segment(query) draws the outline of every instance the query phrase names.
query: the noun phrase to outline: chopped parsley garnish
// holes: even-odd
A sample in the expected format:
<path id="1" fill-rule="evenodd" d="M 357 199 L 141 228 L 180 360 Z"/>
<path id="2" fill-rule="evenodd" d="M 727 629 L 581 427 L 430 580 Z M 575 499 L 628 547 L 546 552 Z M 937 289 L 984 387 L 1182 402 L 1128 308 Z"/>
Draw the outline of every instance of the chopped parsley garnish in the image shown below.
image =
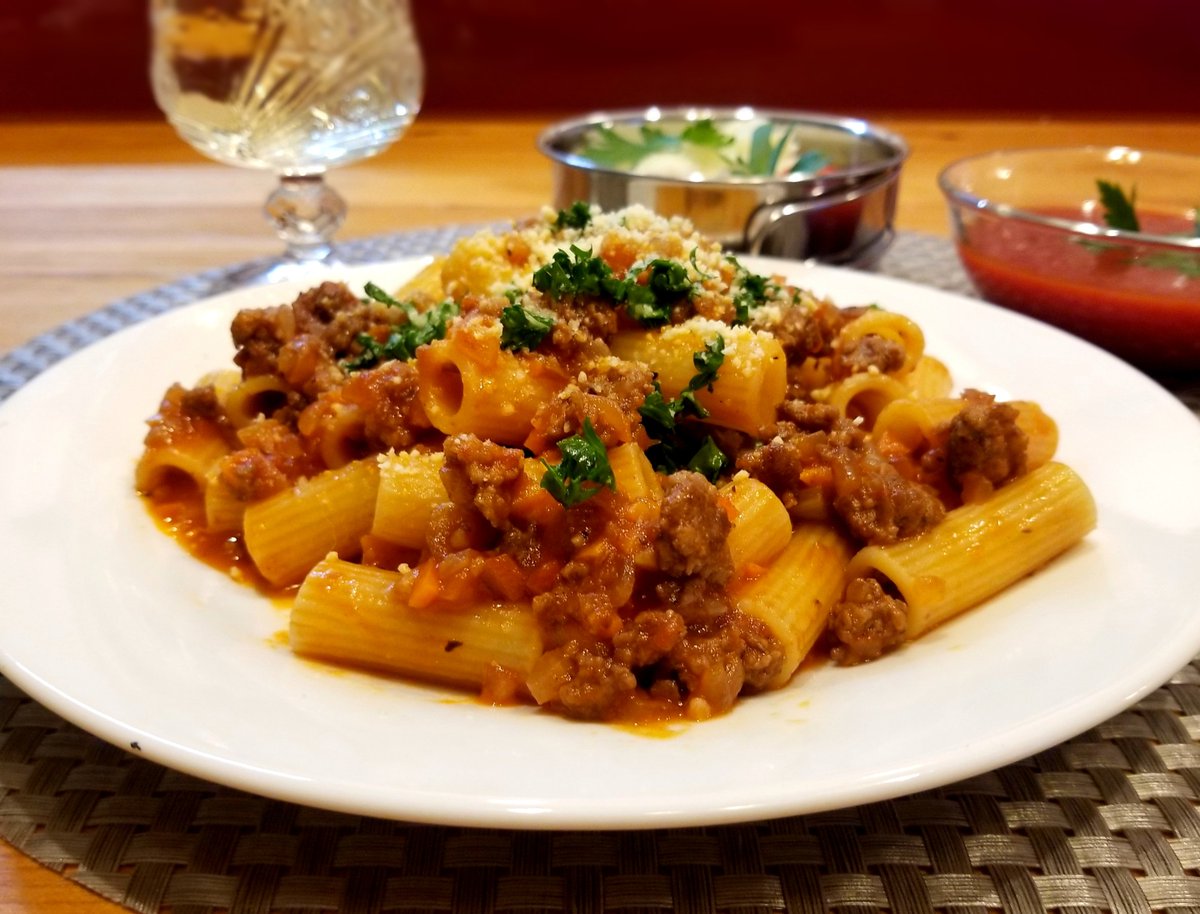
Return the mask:
<path id="1" fill-rule="evenodd" d="M 689 258 L 692 265 L 698 276 L 701 281 L 714 278 L 714 274 L 709 273 L 702 269 L 697 260 L 699 249 L 694 246 L 690 253 Z"/>
<path id="2" fill-rule="evenodd" d="M 559 231 L 567 228 L 582 230 L 591 222 L 592 217 L 590 205 L 584 201 L 576 201 L 569 207 L 559 211 L 554 223 L 555 229 Z"/>
<path id="3" fill-rule="evenodd" d="M 459 312 L 458 304 L 450 300 L 446 300 L 422 312 L 411 302 L 398 300 L 373 283 L 367 283 L 364 290 L 368 298 L 403 310 L 408 320 L 406 324 L 399 325 L 390 331 L 388 338 L 381 342 L 363 332 L 356 336 L 355 341 L 361 349 L 360 354 L 342 361 L 340 366 L 347 371 L 356 371 L 372 367 L 384 361 L 395 360 L 407 361 L 412 358 L 418 347 L 444 337 L 447 325 Z"/>
<path id="4" fill-rule="evenodd" d="M 693 285 L 683 264 L 669 259 L 657 258 L 641 267 L 632 268 L 621 292 L 626 304 L 627 314 L 645 326 L 654 326 L 666 323 L 670 320 L 670 310 L 672 305 L 690 294 Z M 639 281 L 644 274 L 647 278 L 644 284 Z"/>
<path id="5" fill-rule="evenodd" d="M 562 456 L 561 462 L 554 466 L 542 458 L 546 470 L 541 481 L 541 486 L 563 505 L 569 508 L 595 496 L 604 486 L 616 492 L 616 481 L 607 457 L 607 450 L 589 420 L 585 417 L 581 433 L 561 440 L 556 444 Z"/>
<path id="6" fill-rule="evenodd" d="M 686 417 L 705 418 L 709 413 L 695 397 L 700 389 L 712 389 L 724 360 L 724 338 L 718 334 L 706 344 L 704 349 L 692 355 L 697 372 L 679 396 L 669 401 L 665 399 L 657 381 L 639 409 L 647 435 L 656 442 L 646 452 L 654 468 L 667 473 L 685 467 L 704 473 L 710 480 L 716 478 L 727 463 L 727 459 L 709 435 L 698 444 L 683 432 L 678 420 Z"/>
<path id="7" fill-rule="evenodd" d="M 501 347 L 510 350 L 521 349 L 534 350 L 553 328 L 555 323 L 554 317 L 548 314 L 534 311 L 514 302 L 503 309 L 500 317 L 502 326 Z"/>
<path id="8" fill-rule="evenodd" d="M 690 381 L 687 390 L 693 392 L 707 387 L 710 391 L 717 378 L 718 371 L 724 360 L 724 338 L 719 334 L 705 344 L 705 349 L 693 354 L 693 363 L 698 372 Z"/>
<path id="9" fill-rule="evenodd" d="M 697 472 L 704 476 L 711 482 L 715 482 L 729 463 L 728 457 L 720 450 L 711 435 L 706 438 L 687 463 L 687 469 Z"/>
<path id="10" fill-rule="evenodd" d="M 727 259 L 734 265 L 736 272 L 731 286 L 735 315 L 733 324 L 745 324 L 749 322 L 753 311 L 767 302 L 770 297 L 779 291 L 779 286 L 769 278 L 749 271 L 734 256 L 729 255 Z"/>
<path id="11" fill-rule="evenodd" d="M 631 318 L 646 326 L 656 326 L 669 321 L 671 306 L 691 293 L 692 283 L 683 264 L 667 259 L 659 258 L 630 270 L 625 279 L 619 279 L 603 259 L 576 245 L 571 245 L 569 251 L 559 250 L 554 253 L 550 262 L 534 272 L 531 282 L 534 288 L 556 299 L 584 296 L 606 299 L 615 304 L 624 305 Z"/>
<path id="12" fill-rule="evenodd" d="M 1135 211 L 1136 186 L 1131 187 L 1130 193 L 1126 195 L 1125 191 L 1117 184 L 1098 179 L 1096 184 L 1102 206 L 1105 224 L 1114 229 L 1139 232 L 1141 227 Z"/>
<path id="13" fill-rule="evenodd" d="M 532 276 L 532 284 L 534 288 L 557 299 L 575 296 L 611 297 L 615 299 L 620 281 L 616 279 L 607 263 L 587 250 L 572 244 L 569 251 L 559 250 L 553 254 L 551 261 L 534 272 Z"/>
<path id="14" fill-rule="evenodd" d="M 395 298 L 373 282 L 367 282 L 364 287 L 364 292 L 367 297 L 383 304 L 403 310 L 411 322 L 420 316 L 420 312 L 412 301 L 402 301 Z"/>

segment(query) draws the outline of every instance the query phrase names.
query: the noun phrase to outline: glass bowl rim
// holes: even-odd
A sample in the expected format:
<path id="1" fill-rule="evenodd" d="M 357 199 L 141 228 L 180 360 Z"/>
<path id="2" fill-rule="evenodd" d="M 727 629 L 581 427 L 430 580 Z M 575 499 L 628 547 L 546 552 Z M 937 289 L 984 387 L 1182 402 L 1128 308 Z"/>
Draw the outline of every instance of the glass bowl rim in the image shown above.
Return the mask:
<path id="1" fill-rule="evenodd" d="M 645 107 L 601 110 L 557 121 L 544 129 L 537 138 L 537 148 L 553 161 L 591 173 L 676 185 L 715 187 L 757 187 L 777 185 L 814 184 L 836 185 L 847 179 L 868 178 L 897 173 L 910 154 L 909 144 L 900 135 L 869 121 L 852 116 L 749 105 L 684 105 L 666 106 L 650 105 Z M 877 161 L 838 169 L 824 175 L 732 176 L 717 179 L 669 177 L 649 174 L 641 175 L 630 170 L 600 165 L 586 157 L 562 148 L 559 144 L 566 139 L 580 134 L 589 127 L 619 123 L 631 124 L 670 121 L 694 121 L 707 118 L 715 120 L 764 120 L 777 123 L 804 124 L 836 130 L 880 143 L 887 148 L 888 154 Z"/>
<path id="2" fill-rule="evenodd" d="M 1133 154 L 1193 162 L 1200 168 L 1200 157 L 1189 154 L 1121 146 L 1084 145 L 1080 146 L 1055 146 L 999 149 L 959 158 L 940 169 L 937 180 L 938 186 L 949 202 L 995 216 L 1089 237 L 1170 247 L 1186 251 L 1200 251 L 1200 236 L 1189 238 L 1117 229 L 1082 220 L 1075 220 L 1043 215 L 986 197 L 982 197 L 964 190 L 952 183 L 950 173 L 961 167 L 992 159 L 1074 153 L 1110 155 L 1116 153 L 1123 157 Z"/>

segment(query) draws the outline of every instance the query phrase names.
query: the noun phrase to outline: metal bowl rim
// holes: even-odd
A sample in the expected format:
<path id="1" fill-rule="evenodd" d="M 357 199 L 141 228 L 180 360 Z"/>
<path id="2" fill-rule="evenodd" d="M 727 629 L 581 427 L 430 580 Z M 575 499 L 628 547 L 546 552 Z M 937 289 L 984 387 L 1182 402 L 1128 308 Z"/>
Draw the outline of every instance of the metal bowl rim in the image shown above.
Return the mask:
<path id="1" fill-rule="evenodd" d="M 817 112 L 747 106 L 720 106 L 689 105 L 683 106 L 633 108 L 597 111 L 556 122 L 542 131 L 537 138 L 537 146 L 544 155 L 558 163 L 585 172 L 667 185 L 719 188 L 740 188 L 832 183 L 848 178 L 854 179 L 898 172 L 910 154 L 908 144 L 900 135 L 861 118 Z M 635 123 L 673 120 L 697 120 L 703 118 L 722 120 L 764 120 L 812 125 L 840 130 L 863 139 L 875 140 L 889 148 L 891 154 L 875 162 L 842 168 L 827 175 L 739 176 L 717 179 L 689 179 L 637 174 L 630 171 L 598 165 L 585 157 L 561 149 L 555 144 L 572 134 L 603 124 L 617 122 Z"/>

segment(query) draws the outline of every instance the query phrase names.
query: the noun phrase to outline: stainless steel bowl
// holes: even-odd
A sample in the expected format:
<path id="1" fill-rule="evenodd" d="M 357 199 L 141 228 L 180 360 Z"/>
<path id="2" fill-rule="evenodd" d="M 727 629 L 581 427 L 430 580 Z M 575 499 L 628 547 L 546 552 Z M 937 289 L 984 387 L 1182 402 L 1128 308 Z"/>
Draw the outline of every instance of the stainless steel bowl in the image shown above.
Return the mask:
<path id="1" fill-rule="evenodd" d="M 663 215 L 679 215 L 689 218 L 699 230 L 732 251 L 867 267 L 879 258 L 891 243 L 900 172 L 909 150 L 902 137 L 859 119 L 832 115 L 753 108 L 690 107 L 652 108 L 594 113 L 554 124 L 539 135 L 538 148 L 554 162 L 554 204 L 561 208 L 581 199 L 610 210 L 639 203 Z M 580 152 L 599 128 L 678 127 L 706 119 L 722 124 L 769 122 L 786 127 L 809 148 L 821 151 L 830 165 L 817 174 L 790 174 L 777 176 L 667 177 L 599 165 Z"/>

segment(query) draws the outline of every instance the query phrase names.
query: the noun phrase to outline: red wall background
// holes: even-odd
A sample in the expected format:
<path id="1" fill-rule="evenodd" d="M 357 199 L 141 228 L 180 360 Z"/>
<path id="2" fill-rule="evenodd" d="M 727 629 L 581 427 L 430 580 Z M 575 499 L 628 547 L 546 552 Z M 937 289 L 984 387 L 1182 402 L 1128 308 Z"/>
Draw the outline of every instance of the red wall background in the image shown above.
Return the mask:
<path id="1" fill-rule="evenodd" d="M 854 113 L 987 112 L 1023 114 L 1192 115 L 1200 113 L 1200 0 L 843 0 L 836 2 L 670 0 L 412 0 L 427 64 L 426 113 L 508 112 L 557 113 L 658 103 L 741 103 Z M 3 0 L 0 10 L 0 117 L 113 115 L 156 115 L 146 82 L 147 0 Z"/>

